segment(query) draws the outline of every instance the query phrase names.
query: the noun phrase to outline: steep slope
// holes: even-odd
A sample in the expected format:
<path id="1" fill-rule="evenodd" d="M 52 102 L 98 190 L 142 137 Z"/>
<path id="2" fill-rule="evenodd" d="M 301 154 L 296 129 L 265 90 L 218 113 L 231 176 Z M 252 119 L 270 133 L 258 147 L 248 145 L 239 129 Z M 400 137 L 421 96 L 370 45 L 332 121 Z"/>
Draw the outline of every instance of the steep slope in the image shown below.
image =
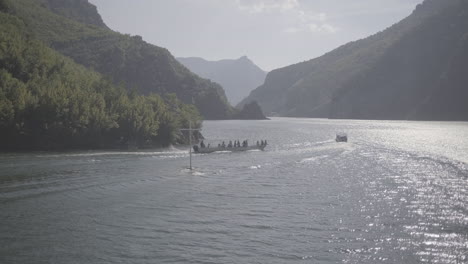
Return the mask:
<path id="1" fill-rule="evenodd" d="M 424 23 L 403 36 L 388 49 L 373 67 L 354 79 L 343 87 L 344 93 L 338 94 L 332 108 L 332 117 L 339 118 L 388 119 L 447 120 L 468 120 L 467 102 L 468 88 L 467 83 L 457 79 L 462 78 L 468 74 L 468 70 L 460 60 L 468 50 L 466 44 L 466 37 L 468 33 L 468 6 L 461 1 L 453 0 L 445 0 L 447 4 L 441 8 L 437 5 L 439 1 L 427 1 L 414 12 L 416 13 L 434 10 L 433 15 L 425 19 Z"/>
<path id="2" fill-rule="evenodd" d="M 228 103 L 223 90 L 220 86 L 208 80 L 203 79 L 192 73 L 172 56 L 168 50 L 147 43 L 138 36 L 133 37 L 114 32 L 101 25 L 96 25 L 86 17 L 77 14 L 83 13 L 83 5 L 90 5 L 86 0 L 74 1 L 44 0 L 6 0 L 12 7 L 16 15 L 24 20 L 27 25 L 32 28 L 38 38 L 46 43 L 52 48 L 66 56 L 71 58 L 76 62 L 107 76 L 116 84 L 122 83 L 142 94 L 154 93 L 159 94 L 175 93 L 184 103 L 194 103 L 203 116 L 208 119 L 224 119 L 232 115 L 233 109 Z M 88 11 L 94 9 L 93 5 L 88 7 Z"/>
<path id="3" fill-rule="evenodd" d="M 319 58 L 273 71 L 267 77 L 264 85 L 253 91 L 243 103 L 253 100 L 258 101 L 266 113 L 276 112 L 280 115 L 291 116 L 384 119 L 399 119 L 418 118 L 431 119 L 430 115 L 424 116 L 423 106 L 428 105 L 430 96 L 453 58 L 462 38 L 468 30 L 466 23 L 466 0 L 427 0 L 416 8 L 412 15 L 382 32 L 365 39 L 349 43 Z"/>
<path id="4" fill-rule="evenodd" d="M 230 102 L 235 105 L 248 95 L 253 90 L 265 82 L 266 73 L 245 56 L 238 59 L 234 60 L 208 61 L 201 58 L 194 57 L 186 58 L 177 58 L 180 62 L 192 71 L 200 76 L 211 80 L 219 84 L 223 87 Z"/>

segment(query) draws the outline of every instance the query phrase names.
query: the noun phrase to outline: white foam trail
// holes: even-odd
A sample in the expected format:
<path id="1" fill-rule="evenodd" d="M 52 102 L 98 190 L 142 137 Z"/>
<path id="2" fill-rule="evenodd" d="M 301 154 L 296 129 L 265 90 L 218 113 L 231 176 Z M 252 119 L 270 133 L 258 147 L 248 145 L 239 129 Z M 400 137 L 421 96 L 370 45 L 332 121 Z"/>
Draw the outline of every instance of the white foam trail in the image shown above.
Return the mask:
<path id="1" fill-rule="evenodd" d="M 327 158 L 330 156 L 328 155 L 321 155 L 323 156 L 319 156 L 308 158 L 303 159 L 298 163 L 305 163 L 314 162 L 321 159 Z"/>
<path id="2" fill-rule="evenodd" d="M 72 153 L 54 154 L 38 155 L 35 157 L 44 158 L 67 157 L 86 157 L 109 156 L 120 156 L 124 155 L 135 156 L 154 156 L 171 155 L 182 154 L 188 152 L 186 151 L 181 150 L 179 151 L 146 151 L 134 152 L 126 151 L 104 152 L 82 153 Z"/>

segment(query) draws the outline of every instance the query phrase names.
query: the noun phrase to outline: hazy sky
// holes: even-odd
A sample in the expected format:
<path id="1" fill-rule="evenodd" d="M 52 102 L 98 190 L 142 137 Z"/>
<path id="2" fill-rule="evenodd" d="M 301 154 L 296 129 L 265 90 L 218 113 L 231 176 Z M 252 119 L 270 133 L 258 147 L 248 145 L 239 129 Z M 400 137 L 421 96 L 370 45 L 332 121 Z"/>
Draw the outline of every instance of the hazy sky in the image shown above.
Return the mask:
<path id="1" fill-rule="evenodd" d="M 246 55 L 264 70 L 270 70 L 317 57 L 347 42 L 365 37 L 382 30 L 408 16 L 422 0 L 88 0 L 96 5 L 106 24 L 114 30 L 133 35 L 141 35 L 147 42 L 167 48 L 174 56 L 181 57 L 198 56 L 209 60 L 232 59 Z"/>

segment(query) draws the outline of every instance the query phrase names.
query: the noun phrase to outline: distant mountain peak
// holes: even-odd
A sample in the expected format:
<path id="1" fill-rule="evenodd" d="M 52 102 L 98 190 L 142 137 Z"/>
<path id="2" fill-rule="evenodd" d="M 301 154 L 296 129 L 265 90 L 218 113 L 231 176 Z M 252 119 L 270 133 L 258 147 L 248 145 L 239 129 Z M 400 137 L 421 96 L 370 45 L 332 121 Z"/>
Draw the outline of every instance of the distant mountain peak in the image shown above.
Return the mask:
<path id="1" fill-rule="evenodd" d="M 240 57 L 237 61 L 241 63 L 251 64 L 256 66 L 257 68 L 258 66 L 254 64 L 254 63 L 249 57 L 244 55 L 245 56 Z"/>
<path id="2" fill-rule="evenodd" d="M 236 104 L 245 97 L 254 89 L 263 84 L 267 73 L 261 69 L 251 61 L 248 57 L 245 55 L 237 59 L 227 59 L 215 61 L 209 61 L 202 58 L 195 57 L 183 58 L 177 58 L 180 62 L 192 71 L 202 77 L 210 79 L 215 82 L 221 84 L 225 90 L 228 98 L 231 103 Z"/>

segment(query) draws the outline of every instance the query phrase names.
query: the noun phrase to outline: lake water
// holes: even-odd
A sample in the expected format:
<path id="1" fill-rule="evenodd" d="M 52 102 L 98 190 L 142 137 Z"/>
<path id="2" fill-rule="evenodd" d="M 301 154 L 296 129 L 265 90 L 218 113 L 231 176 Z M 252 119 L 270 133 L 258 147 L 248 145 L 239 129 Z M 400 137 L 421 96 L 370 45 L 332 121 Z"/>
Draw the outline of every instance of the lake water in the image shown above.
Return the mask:
<path id="1" fill-rule="evenodd" d="M 188 170 L 188 152 L 182 148 L 159 151 L 125 152 L 103 151 L 88 152 L 0 154 L 0 263 L 468 263 L 468 123 L 444 122 L 397 122 L 274 118 L 270 121 L 212 121 L 204 123 L 203 134 L 212 145 L 222 141 L 251 139 L 250 143 L 267 138 L 269 145 L 264 152 L 199 154 L 193 157 L 194 172 Z M 334 135 L 342 131 L 349 135 L 349 143 L 335 143 Z"/>

